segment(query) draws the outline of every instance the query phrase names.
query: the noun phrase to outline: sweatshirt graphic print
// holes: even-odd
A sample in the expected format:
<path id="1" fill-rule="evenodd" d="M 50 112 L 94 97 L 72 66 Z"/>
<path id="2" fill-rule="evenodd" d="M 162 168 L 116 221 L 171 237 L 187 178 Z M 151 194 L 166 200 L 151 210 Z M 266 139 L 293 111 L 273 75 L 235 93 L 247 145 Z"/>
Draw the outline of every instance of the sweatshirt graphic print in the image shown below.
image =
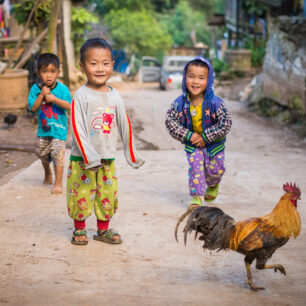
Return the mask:
<path id="1" fill-rule="evenodd" d="M 71 116 L 71 125 L 73 133 L 71 155 L 83 157 L 86 169 L 94 168 L 101 166 L 101 159 L 111 159 L 115 158 L 117 145 L 118 133 L 120 134 L 123 144 L 125 156 L 128 164 L 135 168 L 140 167 L 144 162 L 137 154 L 134 146 L 130 122 L 125 110 L 124 104 L 118 92 L 114 89 L 108 92 L 98 92 L 89 88 L 84 85 L 76 92 L 72 105 Z"/>

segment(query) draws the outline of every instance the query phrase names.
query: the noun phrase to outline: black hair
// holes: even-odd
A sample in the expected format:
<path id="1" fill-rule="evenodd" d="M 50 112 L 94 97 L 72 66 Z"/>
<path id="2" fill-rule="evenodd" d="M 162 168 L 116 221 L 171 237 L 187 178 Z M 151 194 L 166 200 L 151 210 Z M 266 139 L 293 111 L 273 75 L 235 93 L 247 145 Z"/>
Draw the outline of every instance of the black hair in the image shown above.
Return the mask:
<path id="1" fill-rule="evenodd" d="M 191 61 L 187 64 L 186 69 L 185 71 L 187 72 L 189 66 L 194 66 L 206 68 L 209 70 L 209 68 L 207 64 L 201 60 L 197 59 Z"/>
<path id="2" fill-rule="evenodd" d="M 80 60 L 83 64 L 85 61 L 86 56 L 86 52 L 88 49 L 95 48 L 100 48 L 109 50 L 111 54 L 112 59 L 113 61 L 113 55 L 112 48 L 109 43 L 105 40 L 101 38 L 93 38 L 89 39 L 85 42 L 83 44 L 80 50 Z"/>
<path id="3" fill-rule="evenodd" d="M 47 68 L 50 64 L 53 64 L 58 70 L 60 66 L 60 61 L 56 54 L 50 53 L 44 53 L 40 55 L 37 60 L 37 69 L 39 70 L 43 68 Z"/>

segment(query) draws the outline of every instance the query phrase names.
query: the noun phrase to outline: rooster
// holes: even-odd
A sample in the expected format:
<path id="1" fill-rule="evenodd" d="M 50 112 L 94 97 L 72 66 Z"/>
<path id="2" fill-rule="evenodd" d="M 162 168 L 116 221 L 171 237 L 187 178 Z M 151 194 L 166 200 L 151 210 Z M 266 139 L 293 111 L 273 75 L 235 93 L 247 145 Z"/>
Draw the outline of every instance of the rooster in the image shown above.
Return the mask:
<path id="1" fill-rule="evenodd" d="M 301 224 L 300 217 L 297 210 L 297 200 L 300 200 L 301 193 L 299 188 L 296 184 L 288 183 L 282 186 L 285 192 L 270 214 L 260 217 L 247 219 L 236 223 L 233 218 L 226 214 L 220 208 L 203 206 L 187 212 L 182 215 L 178 221 L 175 230 L 175 237 L 178 242 L 177 233 L 179 225 L 187 215 L 191 214 L 188 219 L 183 231 L 185 246 L 187 239 L 187 234 L 195 230 L 196 234 L 201 233 L 200 240 L 204 241 L 203 249 L 212 250 L 233 250 L 245 255 L 244 259 L 247 276 L 247 283 L 253 291 L 264 290 L 264 287 L 258 287 L 254 285 L 250 267 L 253 261 L 256 259 L 256 269 L 273 269 L 286 275 L 286 270 L 281 264 L 266 265 L 267 261 L 279 247 L 283 246 L 292 235 L 295 239 L 299 234 L 301 229 Z"/>

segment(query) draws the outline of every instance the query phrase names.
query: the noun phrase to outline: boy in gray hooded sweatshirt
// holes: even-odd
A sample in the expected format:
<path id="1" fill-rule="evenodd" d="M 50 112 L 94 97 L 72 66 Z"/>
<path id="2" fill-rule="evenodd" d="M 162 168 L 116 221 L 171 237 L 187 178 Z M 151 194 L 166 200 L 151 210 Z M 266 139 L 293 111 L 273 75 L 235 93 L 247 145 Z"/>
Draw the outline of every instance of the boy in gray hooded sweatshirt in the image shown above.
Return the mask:
<path id="1" fill-rule="evenodd" d="M 77 90 L 74 96 L 71 109 L 72 147 L 68 171 L 67 188 L 67 203 L 69 215 L 74 221 L 75 228 L 71 243 L 79 245 L 86 245 L 88 241 L 85 228 L 85 221 L 91 214 L 94 207 L 97 220 L 97 233 L 93 239 L 118 245 L 122 240 L 118 232 L 108 227 L 110 219 L 116 211 L 118 206 L 118 201 L 117 197 L 118 191 L 117 179 L 115 171 L 115 159 L 118 131 L 123 142 L 124 152 L 128 164 L 134 168 L 139 168 L 144 162 L 135 151 L 130 122 L 125 110 L 124 104 L 118 92 L 106 84 L 111 75 L 113 68 L 112 48 L 104 39 L 94 38 L 86 41 L 80 49 L 80 65 L 82 72 L 86 74 L 87 83 Z"/>

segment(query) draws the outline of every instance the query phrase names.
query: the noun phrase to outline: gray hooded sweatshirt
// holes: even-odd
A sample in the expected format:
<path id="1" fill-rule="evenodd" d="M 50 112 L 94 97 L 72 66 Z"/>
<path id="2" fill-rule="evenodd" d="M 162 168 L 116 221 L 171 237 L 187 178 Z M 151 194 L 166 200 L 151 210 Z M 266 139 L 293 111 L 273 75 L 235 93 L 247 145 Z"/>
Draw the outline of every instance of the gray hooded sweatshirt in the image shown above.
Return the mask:
<path id="1" fill-rule="evenodd" d="M 135 149 L 130 122 L 125 110 L 124 104 L 117 90 L 110 88 L 110 92 L 99 92 L 89 88 L 85 84 L 81 88 L 76 91 L 72 104 L 71 113 L 72 146 L 71 155 L 75 157 L 82 157 L 85 163 L 85 169 L 97 168 L 102 166 L 102 159 L 115 159 L 118 136 L 118 131 L 122 139 L 125 157 L 129 165 L 135 168 L 139 167 L 145 162 L 140 158 Z"/>

